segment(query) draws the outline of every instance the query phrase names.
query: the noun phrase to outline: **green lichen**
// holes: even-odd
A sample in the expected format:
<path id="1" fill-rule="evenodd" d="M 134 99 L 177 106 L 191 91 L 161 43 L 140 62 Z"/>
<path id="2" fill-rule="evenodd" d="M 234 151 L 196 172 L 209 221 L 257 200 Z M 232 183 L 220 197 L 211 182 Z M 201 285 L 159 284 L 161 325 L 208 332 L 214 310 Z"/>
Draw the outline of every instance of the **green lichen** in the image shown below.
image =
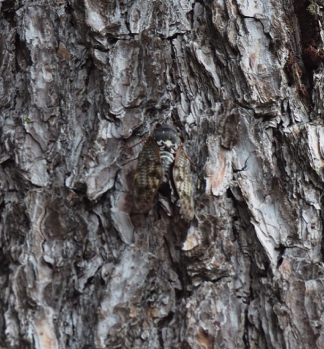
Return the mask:
<path id="1" fill-rule="evenodd" d="M 317 18 L 319 16 L 321 8 L 322 7 L 324 6 L 324 1 L 322 0 L 312 0 L 306 10 L 315 17 Z"/>
<path id="2" fill-rule="evenodd" d="M 318 15 L 318 11 L 319 7 L 317 3 L 315 2 L 311 2 L 309 6 L 308 6 L 306 10 L 314 16 L 317 16 Z"/>

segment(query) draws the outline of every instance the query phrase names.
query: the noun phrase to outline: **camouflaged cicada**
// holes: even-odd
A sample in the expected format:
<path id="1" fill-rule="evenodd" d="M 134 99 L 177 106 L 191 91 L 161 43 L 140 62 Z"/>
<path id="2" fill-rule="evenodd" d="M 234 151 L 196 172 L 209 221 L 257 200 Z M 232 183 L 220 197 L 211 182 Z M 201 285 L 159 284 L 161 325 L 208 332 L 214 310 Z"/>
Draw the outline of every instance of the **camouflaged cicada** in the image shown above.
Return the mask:
<path id="1" fill-rule="evenodd" d="M 142 150 L 139 155 L 137 168 L 135 173 L 133 194 L 134 204 L 138 211 L 142 213 L 147 212 L 152 208 L 155 196 L 163 183 L 170 184 L 176 191 L 180 200 L 184 218 L 188 220 L 192 220 L 194 216 L 194 203 L 189 161 L 182 144 L 176 129 L 170 125 L 163 125 L 155 128 L 145 143 Z"/>

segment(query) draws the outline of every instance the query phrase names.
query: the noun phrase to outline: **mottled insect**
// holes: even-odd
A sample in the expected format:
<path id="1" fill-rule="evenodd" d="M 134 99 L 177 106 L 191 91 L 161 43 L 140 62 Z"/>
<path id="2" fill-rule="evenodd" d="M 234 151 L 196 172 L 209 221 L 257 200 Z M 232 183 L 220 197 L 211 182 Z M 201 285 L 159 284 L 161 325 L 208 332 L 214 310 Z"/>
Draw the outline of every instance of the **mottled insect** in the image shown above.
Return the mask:
<path id="1" fill-rule="evenodd" d="M 188 159 L 176 129 L 170 125 L 163 125 L 155 128 L 145 143 L 138 159 L 138 163 L 134 179 L 133 197 L 135 206 L 139 212 L 147 212 L 152 208 L 154 199 L 159 189 L 163 183 L 171 183 L 175 188 L 180 200 L 184 218 L 190 221 L 194 216 L 194 207 L 193 194 L 189 164 Z"/>

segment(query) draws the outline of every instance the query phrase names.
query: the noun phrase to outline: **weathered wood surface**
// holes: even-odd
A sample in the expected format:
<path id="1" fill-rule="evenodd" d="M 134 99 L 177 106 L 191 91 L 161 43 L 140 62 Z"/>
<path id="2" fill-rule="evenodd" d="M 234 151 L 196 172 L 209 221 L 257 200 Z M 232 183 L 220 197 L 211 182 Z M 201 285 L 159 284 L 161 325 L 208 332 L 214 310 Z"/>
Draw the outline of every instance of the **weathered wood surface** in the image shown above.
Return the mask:
<path id="1" fill-rule="evenodd" d="M 0 319 L 0 347 L 7 348 L 323 348 L 323 204 L 324 154 L 322 32 L 324 5 L 321 0 L 281 1 L 218 0 L 201 2 L 183 0 L 139 1 L 8 1 L 1 2 L 0 61 L 0 118 L 1 132 L 0 155 L 1 216 L 0 235 L 0 301 L 2 312 Z M 130 147 L 148 135 L 156 122 L 174 124 L 183 131 L 186 152 L 196 165 L 192 170 L 195 193 L 195 218 L 189 223 L 182 219 L 177 206 L 161 198 L 147 216 L 134 213 L 131 195 L 136 159 L 142 146 Z"/>

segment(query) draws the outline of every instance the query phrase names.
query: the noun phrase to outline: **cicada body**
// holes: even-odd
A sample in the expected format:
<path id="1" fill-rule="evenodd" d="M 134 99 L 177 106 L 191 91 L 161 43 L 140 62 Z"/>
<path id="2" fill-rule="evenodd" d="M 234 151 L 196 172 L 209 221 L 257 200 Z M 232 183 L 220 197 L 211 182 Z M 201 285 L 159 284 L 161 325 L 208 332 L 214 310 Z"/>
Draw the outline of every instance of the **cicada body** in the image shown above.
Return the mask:
<path id="1" fill-rule="evenodd" d="M 179 197 L 183 213 L 185 219 L 190 220 L 194 217 L 194 202 L 189 163 L 179 136 L 176 129 L 170 125 L 163 125 L 156 128 L 145 143 L 139 156 L 138 163 L 134 179 L 134 187 L 133 191 L 134 203 L 139 212 L 147 212 L 152 208 L 155 196 L 162 183 L 168 183 L 173 182 L 177 193 Z"/>
<path id="2" fill-rule="evenodd" d="M 183 211 L 184 217 L 189 220 L 193 219 L 194 215 L 194 207 L 193 192 L 191 178 L 190 169 L 187 157 L 182 146 L 178 150 L 174 161 L 173 172 L 173 178 L 175 186 L 181 202 L 181 206 Z"/>

